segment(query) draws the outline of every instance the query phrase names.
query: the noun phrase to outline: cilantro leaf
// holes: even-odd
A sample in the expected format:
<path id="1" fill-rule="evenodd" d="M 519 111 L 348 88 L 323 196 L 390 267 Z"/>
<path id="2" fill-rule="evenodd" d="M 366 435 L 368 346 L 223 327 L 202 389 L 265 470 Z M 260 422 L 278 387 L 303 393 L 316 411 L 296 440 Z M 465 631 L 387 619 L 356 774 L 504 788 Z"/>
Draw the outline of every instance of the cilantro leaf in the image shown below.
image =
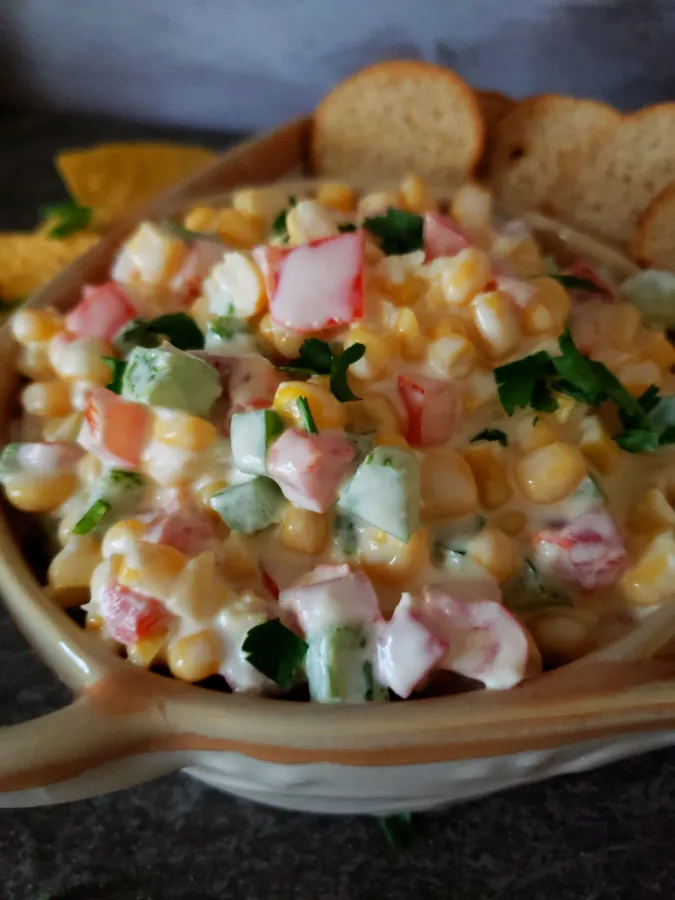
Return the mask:
<path id="1" fill-rule="evenodd" d="M 651 428 L 632 428 L 625 430 L 619 434 L 614 439 L 618 446 L 630 453 L 637 453 L 650 452 L 659 448 L 659 437 L 656 431 Z"/>
<path id="2" fill-rule="evenodd" d="M 310 434 L 318 434 L 319 430 L 313 418 L 307 397 L 303 396 L 297 398 L 296 404 L 305 429 Z"/>
<path id="3" fill-rule="evenodd" d="M 360 399 L 352 392 L 347 380 L 347 373 L 349 366 L 361 359 L 366 354 L 366 347 L 362 343 L 356 342 L 345 349 L 340 355 L 333 357 L 330 373 L 330 388 L 335 397 L 341 402 L 354 401 Z"/>
<path id="4" fill-rule="evenodd" d="M 92 219 L 93 212 L 91 207 L 82 206 L 72 199 L 61 203 L 43 206 L 40 211 L 44 221 L 53 218 L 58 220 L 47 233 L 48 237 L 62 239 L 87 228 Z"/>
<path id="5" fill-rule="evenodd" d="M 498 442 L 504 447 L 508 446 L 508 439 L 506 433 L 501 430 L 486 428 L 473 437 L 470 442 L 489 441 Z"/>
<path id="6" fill-rule="evenodd" d="M 292 686 L 297 673 L 303 665 L 308 647 L 307 643 L 297 636 L 277 619 L 272 619 L 250 629 L 247 633 L 242 646 L 248 662 L 255 668 L 284 690 L 289 690 Z"/>
<path id="7" fill-rule="evenodd" d="M 667 398 L 659 398 L 660 389 L 657 385 L 651 384 L 638 399 L 638 402 L 642 408 L 646 413 L 650 413 L 659 402 L 660 400 L 664 400 Z"/>
<path id="8" fill-rule="evenodd" d="M 249 333 L 249 329 L 245 323 L 238 317 L 234 313 L 234 306 L 231 304 L 226 314 L 218 317 L 209 323 L 208 328 L 208 332 L 225 341 L 232 341 L 236 335 Z"/>
<path id="9" fill-rule="evenodd" d="M 288 241 L 288 235 L 286 217 L 289 209 L 297 205 L 297 198 L 294 196 L 288 196 L 288 206 L 280 211 L 274 219 L 271 226 L 271 234 L 273 237 L 282 238 L 286 241 Z"/>
<path id="10" fill-rule="evenodd" d="M 601 288 L 593 281 L 573 275 L 561 273 L 547 273 L 547 277 L 551 278 L 555 280 L 568 290 L 581 290 L 596 293 L 602 293 Z"/>
<path id="11" fill-rule="evenodd" d="M 565 393 L 566 381 L 574 392 L 575 399 L 582 399 L 590 405 L 595 405 L 602 401 L 605 391 L 605 381 L 603 376 L 608 370 L 593 361 L 578 350 L 571 336 L 570 329 L 566 329 L 560 337 L 558 342 L 562 355 L 551 358 L 557 374 L 565 381 L 556 385 L 558 390 Z"/>
<path id="12" fill-rule="evenodd" d="M 369 217 L 364 220 L 363 226 L 380 240 L 380 248 L 387 255 L 401 255 L 423 248 L 423 218 L 417 214 L 398 209 L 390 208 L 384 215 Z"/>
<path id="13" fill-rule="evenodd" d="M 73 529 L 73 534 L 78 535 L 86 535 L 95 528 L 110 509 L 110 504 L 106 501 L 102 499 L 98 499 L 92 505 L 76 523 Z"/>
<path id="14" fill-rule="evenodd" d="M 156 347 L 166 340 L 175 347 L 184 351 L 204 348 L 204 336 L 193 318 L 184 312 L 164 314 L 151 320 L 141 318 L 135 319 L 125 325 L 117 334 L 114 339 L 113 344 L 123 352 L 127 352 L 137 346 L 148 348 Z"/>
<path id="15" fill-rule="evenodd" d="M 493 373 L 497 383 L 499 397 L 503 407 L 510 417 L 516 409 L 531 407 L 544 411 L 551 411 L 551 405 L 555 408 L 555 402 L 545 381 L 555 372 L 551 356 L 547 352 L 542 350 L 523 358 L 496 368 Z"/>
<path id="16" fill-rule="evenodd" d="M 401 813 L 380 818 L 380 824 L 384 832 L 386 839 L 390 846 L 396 849 L 406 849 L 413 843 L 417 835 L 415 826 L 410 813 Z"/>
<path id="17" fill-rule="evenodd" d="M 347 233 L 354 232 L 358 230 L 356 224 L 352 223 L 346 223 L 338 225 L 338 229 L 339 233 Z"/>
<path id="18" fill-rule="evenodd" d="M 279 367 L 281 371 L 296 372 L 306 374 L 330 375 L 330 388 L 336 398 L 342 402 L 346 402 L 359 399 L 350 389 L 347 380 L 347 371 L 350 365 L 362 358 L 366 351 L 365 345 L 357 342 L 351 345 L 341 353 L 334 354 L 329 344 L 316 338 L 309 338 L 304 341 L 300 348 L 298 359 L 291 361 L 288 366 Z"/>
<path id="19" fill-rule="evenodd" d="M 121 394 L 123 377 L 127 364 L 125 361 L 110 357 L 101 357 L 110 368 L 112 373 L 112 381 L 107 385 L 107 389 L 117 394 Z"/>

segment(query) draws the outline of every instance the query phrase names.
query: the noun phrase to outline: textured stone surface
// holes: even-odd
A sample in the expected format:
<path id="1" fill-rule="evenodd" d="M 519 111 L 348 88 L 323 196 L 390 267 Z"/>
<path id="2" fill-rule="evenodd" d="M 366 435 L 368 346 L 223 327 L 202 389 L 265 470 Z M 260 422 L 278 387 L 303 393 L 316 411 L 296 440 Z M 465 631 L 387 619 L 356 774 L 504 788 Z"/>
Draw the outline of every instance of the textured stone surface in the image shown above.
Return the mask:
<path id="1" fill-rule="evenodd" d="M 617 764 L 594 773 L 557 779 L 419 818 L 420 839 L 408 852 L 390 851 L 373 820 L 308 816 L 270 810 L 229 798 L 178 775 L 119 794 L 60 807 L 0 812 L 0 900 L 227 900 L 436 900 L 637 900 L 674 897 L 675 857 L 672 847 L 675 830 L 675 752 L 661 752 Z M 55 146 L 159 132 L 100 120 L 33 117 L 0 121 L 0 227 L 32 226 L 38 204 L 61 196 L 49 161 Z M 67 702 L 68 693 L 39 661 L 0 608 L 0 726 L 38 715 Z"/>

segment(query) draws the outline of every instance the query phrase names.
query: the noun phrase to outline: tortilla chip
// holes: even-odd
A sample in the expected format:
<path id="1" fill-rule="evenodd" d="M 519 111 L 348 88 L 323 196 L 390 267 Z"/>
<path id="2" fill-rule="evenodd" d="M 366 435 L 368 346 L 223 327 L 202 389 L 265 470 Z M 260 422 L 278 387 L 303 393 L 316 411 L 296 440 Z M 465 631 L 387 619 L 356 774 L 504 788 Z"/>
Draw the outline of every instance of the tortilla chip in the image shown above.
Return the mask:
<path id="1" fill-rule="evenodd" d="M 0 299 L 11 302 L 23 299 L 41 287 L 72 261 L 98 243 L 101 237 L 91 232 L 84 231 L 60 240 L 51 239 L 40 233 L 0 233 Z"/>
<path id="2" fill-rule="evenodd" d="M 70 193 L 80 205 L 94 208 L 96 225 L 105 224 L 151 199 L 205 166 L 213 159 L 214 154 L 206 149 L 163 143 L 120 143 L 103 145 L 84 150 L 67 151 L 56 156 L 56 166 Z"/>

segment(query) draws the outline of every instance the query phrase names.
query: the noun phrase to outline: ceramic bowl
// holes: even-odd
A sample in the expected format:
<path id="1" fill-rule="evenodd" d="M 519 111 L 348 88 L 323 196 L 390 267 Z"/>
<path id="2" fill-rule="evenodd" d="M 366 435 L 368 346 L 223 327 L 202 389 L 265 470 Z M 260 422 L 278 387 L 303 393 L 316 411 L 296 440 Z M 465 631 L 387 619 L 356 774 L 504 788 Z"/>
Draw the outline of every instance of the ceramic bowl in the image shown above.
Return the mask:
<path id="1" fill-rule="evenodd" d="M 25 560 L 6 514 L 0 515 L 0 583 L 5 604 L 32 646 L 74 693 L 72 705 L 32 721 L 0 729 L 0 806 L 23 806 L 70 801 L 127 787 L 178 770 L 239 796 L 282 807 L 318 812 L 383 814 L 427 808 L 557 774 L 584 769 L 673 742 L 675 718 L 675 662 L 634 659 L 641 653 L 605 652 L 502 693 L 484 691 L 374 706 L 324 706 L 214 692 L 132 667 L 50 602 Z M 100 245 L 61 274 L 29 302 L 34 307 L 51 305 L 64 309 L 76 301 L 82 283 L 103 279 L 119 242 L 139 217 L 162 217 L 198 197 L 211 196 L 240 185 L 273 181 L 304 169 L 309 121 L 302 120 L 234 150 L 190 181 L 114 229 Z M 613 250 L 538 216 L 530 224 L 626 275 L 633 270 L 631 262 Z M 0 424 L 5 441 L 19 383 L 11 365 L 13 352 L 6 328 L 1 339 Z"/>

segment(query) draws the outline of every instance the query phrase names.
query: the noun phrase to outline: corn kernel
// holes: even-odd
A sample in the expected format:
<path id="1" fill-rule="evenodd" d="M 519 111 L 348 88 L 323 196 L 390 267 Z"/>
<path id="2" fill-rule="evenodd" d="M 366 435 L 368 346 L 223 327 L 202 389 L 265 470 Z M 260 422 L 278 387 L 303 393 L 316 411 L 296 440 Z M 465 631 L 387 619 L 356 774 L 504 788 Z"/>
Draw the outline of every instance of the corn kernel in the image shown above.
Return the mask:
<path id="1" fill-rule="evenodd" d="M 58 554 L 52 559 L 48 572 L 48 584 L 53 590 L 53 596 L 64 608 L 73 605 L 85 595 L 89 593 L 89 588 L 93 573 L 101 558 L 100 551 L 100 542 L 87 534 L 86 536 L 72 536 L 68 542 Z"/>
<path id="2" fill-rule="evenodd" d="M 103 539 L 102 546 L 102 556 L 107 559 L 114 555 L 120 555 L 124 556 L 130 553 L 135 545 L 144 540 L 148 530 L 148 525 L 137 519 L 124 519 L 117 522 L 108 529 Z"/>
<path id="3" fill-rule="evenodd" d="M 163 409 L 155 412 L 153 423 L 153 438 L 167 445 L 195 452 L 205 450 L 213 444 L 217 436 L 217 430 L 215 426 L 204 419 L 189 414 L 179 410 Z"/>
<path id="4" fill-rule="evenodd" d="M 517 312 L 509 295 L 502 291 L 492 291 L 478 294 L 472 302 L 472 310 L 475 323 L 488 352 L 492 357 L 497 358 L 507 355 L 515 348 L 520 336 Z"/>
<path id="5" fill-rule="evenodd" d="M 655 384 L 660 387 L 663 381 L 663 373 L 653 361 L 644 361 L 644 362 L 626 365 L 618 369 L 617 376 L 624 386 L 633 397 L 639 397 L 650 385 Z"/>
<path id="6" fill-rule="evenodd" d="M 329 518 L 327 514 L 318 513 L 296 507 L 289 503 L 285 508 L 280 526 L 280 543 L 288 549 L 305 554 L 317 554 L 322 551 L 328 539 L 329 527 Z"/>
<path id="7" fill-rule="evenodd" d="M 167 664 L 174 677 L 192 683 L 200 681 L 218 672 L 220 655 L 217 637 L 215 632 L 204 630 L 171 642 L 167 651 Z"/>
<path id="8" fill-rule="evenodd" d="M 588 416 L 580 422 L 581 435 L 579 446 L 583 454 L 590 464 L 602 475 L 608 475 L 613 472 L 620 458 L 621 452 L 615 442 L 611 440 L 605 431 L 601 422 L 597 416 Z"/>
<path id="9" fill-rule="evenodd" d="M 187 560 L 181 552 L 170 546 L 150 543 L 143 541 L 134 546 L 132 553 L 126 555 L 118 576 L 119 582 L 123 585 L 147 594 L 165 602 L 169 600 L 174 590 L 176 581 L 185 567 Z"/>
<path id="10" fill-rule="evenodd" d="M 664 373 L 670 370 L 675 364 L 675 347 L 663 332 L 648 332 L 647 336 L 642 344 L 640 348 L 640 359 L 654 362 Z"/>
<path id="11" fill-rule="evenodd" d="M 340 182 L 322 182 L 317 189 L 317 200 L 326 207 L 335 211 L 346 213 L 352 212 L 355 206 L 356 198 L 355 192 L 347 184 Z"/>
<path id="12" fill-rule="evenodd" d="M 67 416 L 71 409 L 69 384 L 64 380 L 59 379 L 45 382 L 35 382 L 27 386 L 21 393 L 21 401 L 24 411 L 31 415 L 55 418 Z"/>
<path id="13" fill-rule="evenodd" d="M 527 524 L 527 518 L 524 513 L 518 510 L 508 510 L 494 516 L 493 522 L 494 526 L 507 535 L 511 537 L 515 537 L 523 531 Z"/>
<path id="14" fill-rule="evenodd" d="M 298 398 L 306 397 L 314 422 L 319 430 L 330 429 L 341 429 L 345 427 L 347 414 L 343 406 L 332 393 L 317 385 L 304 382 L 284 382 L 278 387 L 274 397 L 273 406 L 276 411 L 290 426 L 303 428 L 303 419 L 298 406 Z"/>
<path id="15" fill-rule="evenodd" d="M 473 473 L 477 487 L 481 506 L 489 511 L 504 505 L 510 498 L 512 493 L 507 476 L 503 447 L 492 444 L 483 444 L 479 443 L 465 449 L 462 454 L 468 463 Z"/>
<path id="16" fill-rule="evenodd" d="M 465 391 L 463 398 L 463 405 L 465 413 L 470 414 L 482 406 L 497 399 L 497 388 L 495 379 L 492 372 L 475 371 L 471 379 L 469 389 Z"/>
<path id="17" fill-rule="evenodd" d="M 534 450 L 552 443 L 557 439 L 557 435 L 554 429 L 542 417 L 525 419 L 518 423 L 515 430 L 515 440 L 519 447 L 528 453 Z"/>
<path id="18" fill-rule="evenodd" d="M 490 235 L 492 230 L 492 198 L 490 192 L 477 184 L 465 183 L 455 193 L 451 205 L 451 215 L 461 227 L 473 235 Z"/>
<path id="19" fill-rule="evenodd" d="M 524 333 L 531 336 L 550 334 L 557 336 L 562 331 L 570 311 L 570 298 L 563 286 L 553 279 L 546 276 L 542 276 L 532 279 L 531 284 L 537 289 L 534 296 L 524 309 L 522 315 L 522 328 Z"/>
<path id="20" fill-rule="evenodd" d="M 619 348 L 632 349 L 635 344 L 642 321 L 640 313 L 631 302 L 612 304 L 612 312 L 609 338 L 611 339 L 612 345 Z"/>
<path id="21" fill-rule="evenodd" d="M 199 621 L 205 621 L 214 617 L 233 596 L 216 562 L 215 554 L 211 551 L 204 551 L 189 561 L 180 574 L 168 604 L 170 610 L 180 616 L 186 616 Z"/>
<path id="22" fill-rule="evenodd" d="M 436 206 L 435 202 L 427 186 L 422 179 L 412 173 L 403 178 L 400 187 L 401 198 L 404 206 L 411 211 L 420 214 L 435 210 Z"/>
<path id="23" fill-rule="evenodd" d="M 77 472 L 80 479 L 85 486 L 91 487 L 101 474 L 103 468 L 103 464 L 97 457 L 92 454 L 87 453 L 77 464 Z"/>
<path id="24" fill-rule="evenodd" d="M 557 409 L 551 415 L 555 422 L 559 424 L 566 424 L 570 419 L 574 410 L 577 408 L 578 404 L 576 400 L 568 395 L 565 395 L 554 392 L 554 398 L 557 404 Z"/>
<path id="25" fill-rule="evenodd" d="M 464 306 L 483 290 L 492 277 L 492 267 L 489 257 L 482 251 L 476 248 L 466 248 L 451 258 L 444 260 L 443 272 L 440 279 L 442 291 L 447 303 L 452 306 Z"/>
<path id="26" fill-rule="evenodd" d="M 62 335 L 56 335 L 49 343 L 48 353 L 50 362 L 56 374 L 65 379 L 88 380 L 98 385 L 107 386 L 110 382 L 110 368 L 103 357 L 114 356 L 113 348 L 104 341 L 94 338 L 80 338 L 70 339 Z"/>
<path id="27" fill-rule="evenodd" d="M 47 380 L 53 376 L 54 371 L 49 360 L 48 347 L 46 344 L 32 344 L 34 345 L 21 346 L 17 358 L 17 369 L 20 374 L 28 378 L 36 380 Z"/>
<path id="28" fill-rule="evenodd" d="M 657 605 L 672 597 L 675 574 L 675 539 L 672 532 L 666 532 L 656 536 L 649 544 L 634 566 L 624 573 L 621 583 L 624 595 L 629 602 L 639 606 Z"/>
<path id="29" fill-rule="evenodd" d="M 423 572 L 429 564 L 429 540 L 425 529 L 420 529 L 412 535 L 407 543 L 383 532 L 375 535 L 376 529 L 367 529 L 360 547 L 360 563 L 364 572 L 377 583 L 394 587 L 402 586 L 413 577 Z"/>
<path id="30" fill-rule="evenodd" d="M 374 441 L 374 446 L 380 446 L 397 447 L 401 449 L 410 450 L 410 445 L 406 439 L 401 434 L 394 432 L 379 431 L 375 434 Z"/>
<path id="31" fill-rule="evenodd" d="M 548 666 L 555 666 L 569 663 L 586 655 L 597 647 L 597 636 L 590 622 L 581 615 L 585 610 L 555 608 L 540 611 L 527 619 L 527 627 L 541 653 L 544 663 Z"/>
<path id="32" fill-rule="evenodd" d="M 190 307 L 190 314 L 194 319 L 199 327 L 204 333 L 207 329 L 209 323 L 215 318 L 214 314 L 210 312 L 209 305 L 209 298 L 201 294 Z"/>
<path id="33" fill-rule="evenodd" d="M 241 581 L 253 577 L 257 572 L 257 563 L 246 538 L 240 534 L 232 533 L 223 545 L 221 552 L 221 567 L 228 580 Z"/>
<path id="34" fill-rule="evenodd" d="M 448 378 L 459 379 L 465 378 L 470 375 L 474 368 L 476 354 L 474 345 L 464 337 L 457 335 L 450 335 L 431 342 L 428 346 L 428 357 L 430 365 Z"/>
<path id="35" fill-rule="evenodd" d="M 378 335 L 362 326 L 358 326 L 350 330 L 344 344 L 345 349 L 355 343 L 362 343 L 366 348 L 364 356 L 350 366 L 350 373 L 361 379 L 373 381 L 378 380 L 386 374 L 391 362 L 392 356 L 395 352 L 395 343 L 389 335 L 385 334 Z"/>
<path id="36" fill-rule="evenodd" d="M 217 211 L 215 222 L 215 231 L 224 242 L 236 248 L 248 249 L 256 245 L 265 237 L 259 220 L 233 208 L 226 208 Z"/>
<path id="37" fill-rule="evenodd" d="M 232 197 L 232 205 L 234 209 L 254 219 L 258 219 L 265 223 L 271 222 L 281 210 L 288 206 L 288 197 L 287 190 L 282 187 L 266 187 L 264 188 L 249 188 L 236 191 Z"/>
<path id="38" fill-rule="evenodd" d="M 51 512 L 59 507 L 77 490 L 78 482 L 76 475 L 67 472 L 63 472 L 52 476 L 43 476 L 37 478 L 33 475 L 23 474 L 12 476 L 5 484 L 5 491 L 7 498 L 11 504 L 22 511 L 38 513 Z"/>
<path id="39" fill-rule="evenodd" d="M 260 321 L 258 328 L 258 334 L 262 342 L 269 348 L 287 359 L 292 359 L 297 357 L 301 346 L 305 339 L 304 335 L 284 328 L 273 321 L 269 314 L 265 314 Z"/>
<path id="40" fill-rule="evenodd" d="M 60 418 L 44 420 L 42 433 L 45 441 L 52 442 L 76 442 L 80 431 L 83 419 L 83 414 L 79 412 L 75 412 L 68 416 Z"/>
<path id="41" fill-rule="evenodd" d="M 164 661 L 167 641 L 167 636 L 166 632 L 162 632 L 155 635 L 141 639 L 127 649 L 127 659 L 133 664 L 141 668 L 147 669 L 154 664 Z"/>
<path id="42" fill-rule="evenodd" d="M 380 191 L 366 194 L 359 199 L 358 206 L 358 213 L 360 217 L 364 217 L 376 215 L 384 213 L 391 207 L 395 208 L 401 206 L 401 197 L 399 191 Z"/>
<path id="43" fill-rule="evenodd" d="M 529 499 L 537 503 L 550 504 L 562 500 L 576 489 L 587 472 L 586 462 L 581 452 L 575 446 L 559 441 L 555 441 L 529 453 L 517 463 L 515 471 L 516 479 L 522 493 Z"/>
<path id="44" fill-rule="evenodd" d="M 212 477 L 206 480 L 200 479 L 193 487 L 193 492 L 201 508 L 213 518 L 221 521 L 219 515 L 213 508 L 210 503 L 211 498 L 217 493 L 226 489 L 229 485 L 226 479 Z"/>
<path id="45" fill-rule="evenodd" d="M 652 534 L 669 529 L 675 528 L 675 512 L 662 491 L 657 488 L 649 488 L 629 511 L 626 520 L 626 527 L 631 530 L 640 533 Z"/>
<path id="46" fill-rule="evenodd" d="M 50 309 L 22 309 L 13 315 L 10 321 L 12 334 L 16 341 L 23 346 L 45 343 L 63 330 L 63 317 L 55 311 Z"/>
<path id="47" fill-rule="evenodd" d="M 421 494 L 424 513 L 430 517 L 452 517 L 461 516 L 475 511 L 478 504 L 478 490 L 472 469 L 467 461 L 457 451 L 450 449 L 430 450 L 421 461 Z"/>
<path id="48" fill-rule="evenodd" d="M 312 241 L 332 237 L 338 234 L 337 224 L 328 211 L 321 204 L 314 200 L 302 200 L 290 209 L 286 215 L 286 227 L 290 242 L 296 245 L 303 244 Z"/>
<path id="49" fill-rule="evenodd" d="M 363 394 L 361 400 L 344 404 L 347 414 L 347 428 L 354 433 L 367 433 L 375 430 L 390 434 L 400 433 L 400 422 L 392 405 L 385 397 L 373 394 Z"/>
<path id="50" fill-rule="evenodd" d="M 441 321 L 433 323 L 429 328 L 427 333 L 431 340 L 438 340 L 444 337 L 460 336 L 472 342 L 477 336 L 477 332 L 472 322 L 461 313 L 455 313 L 445 311 Z"/>
<path id="51" fill-rule="evenodd" d="M 505 534 L 497 529 L 485 527 L 470 540 L 467 546 L 467 555 L 475 562 L 487 569 L 500 584 L 513 574 L 517 566 L 518 560 L 518 554 L 514 542 Z"/>
<path id="52" fill-rule="evenodd" d="M 72 495 L 62 506 L 59 511 L 60 519 L 57 529 L 57 536 L 60 544 L 63 548 L 69 541 L 75 526 L 87 509 L 89 505 L 87 498 L 80 493 Z"/>
<path id="53" fill-rule="evenodd" d="M 401 354 L 404 360 L 411 362 L 418 361 L 424 356 L 426 348 L 426 341 L 422 333 L 415 313 L 410 308 L 403 308 L 400 311 L 396 320 L 396 331 L 399 338 L 401 349 Z"/>
<path id="54" fill-rule="evenodd" d="M 540 250 L 536 242 L 532 238 L 507 235 L 499 235 L 492 246 L 492 253 L 499 258 L 508 260 L 514 270 L 515 277 L 525 279 L 537 276 L 541 272 L 543 267 Z"/>
<path id="55" fill-rule="evenodd" d="M 186 228 L 193 231 L 205 233 L 215 233 L 218 214 L 218 210 L 212 207 L 206 206 L 197 206 L 188 211 L 184 217 L 183 223 Z"/>

